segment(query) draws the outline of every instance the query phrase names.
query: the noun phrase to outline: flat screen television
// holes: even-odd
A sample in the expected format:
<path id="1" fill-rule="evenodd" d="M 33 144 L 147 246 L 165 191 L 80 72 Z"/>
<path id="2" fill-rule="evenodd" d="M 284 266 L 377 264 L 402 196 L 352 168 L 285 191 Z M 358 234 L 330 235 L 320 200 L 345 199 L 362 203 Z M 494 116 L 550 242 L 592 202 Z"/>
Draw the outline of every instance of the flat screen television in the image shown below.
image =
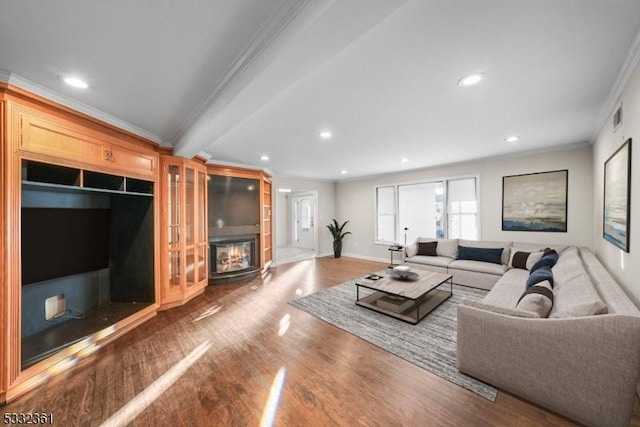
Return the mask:
<path id="1" fill-rule="evenodd" d="M 22 285 L 34 283 L 84 272 L 99 270 L 109 266 L 109 259 L 111 211 L 107 209 L 30 208 L 22 208 L 21 238 L 22 272 Z"/>

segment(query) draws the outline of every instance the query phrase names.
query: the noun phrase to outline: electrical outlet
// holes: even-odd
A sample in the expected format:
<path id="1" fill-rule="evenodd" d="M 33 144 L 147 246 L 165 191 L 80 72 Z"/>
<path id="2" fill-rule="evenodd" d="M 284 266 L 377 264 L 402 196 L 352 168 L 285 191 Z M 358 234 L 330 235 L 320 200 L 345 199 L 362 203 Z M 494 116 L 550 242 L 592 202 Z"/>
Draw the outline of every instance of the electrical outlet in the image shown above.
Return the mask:
<path id="1" fill-rule="evenodd" d="M 54 296 L 50 297 L 45 300 L 45 320 L 50 320 L 62 316 L 66 311 L 66 298 L 64 294 Z"/>

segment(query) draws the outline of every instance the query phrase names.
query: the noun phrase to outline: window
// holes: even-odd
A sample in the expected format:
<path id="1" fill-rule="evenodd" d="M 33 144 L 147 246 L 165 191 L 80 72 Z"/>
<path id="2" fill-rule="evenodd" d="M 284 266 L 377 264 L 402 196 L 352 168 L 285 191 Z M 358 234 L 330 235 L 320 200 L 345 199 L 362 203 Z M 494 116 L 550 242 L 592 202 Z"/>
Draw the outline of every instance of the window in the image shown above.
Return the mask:
<path id="1" fill-rule="evenodd" d="M 418 237 L 455 238 L 478 239 L 478 212 L 476 192 L 476 177 L 456 179 L 448 179 L 436 181 L 376 187 L 376 243 L 388 244 L 393 242 L 410 243 L 415 241 Z"/>
<path id="2" fill-rule="evenodd" d="M 475 178 L 467 178 L 447 181 L 447 229 L 449 238 L 460 238 L 474 240 L 478 240 L 478 225 L 477 218 L 478 214 L 476 192 L 476 182 Z"/>
<path id="3" fill-rule="evenodd" d="M 378 187 L 376 190 L 376 207 L 377 215 L 376 240 L 384 242 L 392 242 L 396 241 L 396 215 L 395 186 L 391 186 L 389 187 Z"/>
<path id="4" fill-rule="evenodd" d="M 418 236 L 435 236 L 444 237 L 441 220 L 443 207 L 442 199 L 443 191 L 443 182 L 433 182 L 431 183 L 424 183 L 398 186 L 399 225 L 399 229 L 404 235 L 395 240 L 399 242 L 409 243 L 415 241 Z"/>

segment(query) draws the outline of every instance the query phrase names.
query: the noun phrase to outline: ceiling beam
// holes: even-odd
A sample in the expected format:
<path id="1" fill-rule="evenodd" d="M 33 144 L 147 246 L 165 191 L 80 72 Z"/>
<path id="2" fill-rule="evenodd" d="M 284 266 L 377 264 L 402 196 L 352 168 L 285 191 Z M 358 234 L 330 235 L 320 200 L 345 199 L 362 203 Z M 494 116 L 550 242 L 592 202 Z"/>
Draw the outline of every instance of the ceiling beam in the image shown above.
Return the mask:
<path id="1" fill-rule="evenodd" d="M 174 140 L 174 154 L 190 158 L 203 151 L 216 155 L 206 150 L 217 140 L 257 111 L 304 76 L 348 46 L 408 2 L 408 0 L 361 0 L 346 2 L 337 2 L 333 0 L 306 0 L 289 2 L 276 12 L 272 20 L 262 27 L 250 44 L 207 98 L 190 117 Z M 347 29 L 332 28 L 331 16 L 338 13 L 349 13 L 350 23 Z"/>

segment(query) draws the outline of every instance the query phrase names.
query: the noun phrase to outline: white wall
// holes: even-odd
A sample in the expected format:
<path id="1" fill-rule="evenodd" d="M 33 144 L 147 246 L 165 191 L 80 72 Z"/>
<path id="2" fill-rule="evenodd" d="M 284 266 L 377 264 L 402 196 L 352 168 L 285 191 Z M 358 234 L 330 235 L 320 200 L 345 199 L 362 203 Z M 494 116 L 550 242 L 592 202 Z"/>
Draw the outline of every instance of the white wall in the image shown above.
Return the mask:
<path id="1" fill-rule="evenodd" d="M 333 254 L 333 241 L 329 231 L 325 226 L 335 217 L 336 213 L 335 183 L 324 181 L 317 181 L 273 176 L 272 181 L 274 190 L 274 194 L 278 194 L 278 188 L 289 188 L 294 192 L 300 192 L 315 191 L 318 196 L 318 201 L 317 205 L 318 215 L 315 223 L 318 233 L 318 250 L 317 255 L 321 256 Z M 287 223 L 286 219 L 288 207 L 285 197 L 276 196 L 274 202 L 275 227 L 274 234 L 276 238 L 275 247 L 282 246 L 287 244 Z"/>
<path id="2" fill-rule="evenodd" d="M 594 209 L 595 213 L 594 236 L 594 243 L 595 254 L 638 307 L 640 307 L 640 176 L 640 66 L 637 66 L 633 74 L 629 80 L 621 96 L 621 100 L 623 104 L 623 122 L 614 134 L 611 117 L 613 110 L 599 134 L 594 145 L 593 171 L 594 177 Z M 604 181 L 604 163 L 628 138 L 632 138 L 631 193 L 630 252 L 626 253 L 602 238 L 603 228 L 602 224 Z"/>
<path id="3" fill-rule="evenodd" d="M 351 220 L 347 228 L 354 234 L 345 238 L 343 250 L 344 254 L 388 260 L 389 255 L 386 246 L 374 245 L 374 187 L 378 185 L 402 183 L 475 174 L 479 175 L 480 217 L 480 239 L 486 240 L 531 242 L 535 243 L 584 245 L 591 247 L 593 243 L 593 188 L 592 146 L 583 147 L 523 156 L 464 163 L 445 167 L 417 170 L 379 176 L 356 181 L 338 183 L 336 187 L 337 216 L 342 220 Z M 568 208 L 568 232 L 564 233 L 501 231 L 502 191 L 502 176 L 550 171 L 569 169 Z"/>

